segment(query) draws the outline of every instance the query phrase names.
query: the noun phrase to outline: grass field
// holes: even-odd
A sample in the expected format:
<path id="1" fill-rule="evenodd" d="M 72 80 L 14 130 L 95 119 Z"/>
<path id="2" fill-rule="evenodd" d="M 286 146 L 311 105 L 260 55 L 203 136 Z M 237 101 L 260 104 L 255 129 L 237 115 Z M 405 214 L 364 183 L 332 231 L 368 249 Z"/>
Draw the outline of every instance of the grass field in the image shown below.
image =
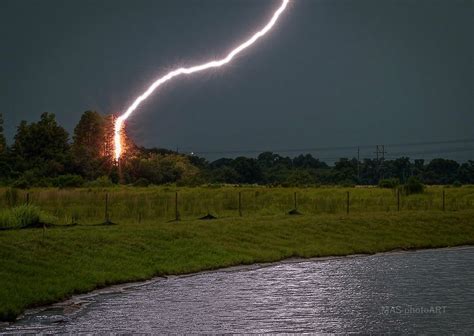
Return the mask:
<path id="1" fill-rule="evenodd" d="M 292 257 L 311 257 L 387 251 L 400 248 L 405 249 L 452 246 L 474 243 L 474 187 L 446 188 L 446 211 L 442 211 L 442 187 L 429 188 L 425 195 L 402 196 L 402 211 L 397 212 L 397 200 L 392 191 L 370 188 L 318 188 L 297 190 L 300 210 L 304 216 L 289 216 L 284 213 L 293 207 L 293 189 L 254 188 L 199 188 L 179 189 L 180 209 L 183 220 L 179 222 L 169 222 L 174 216 L 174 189 L 165 187 L 145 189 L 120 188 L 108 190 L 62 190 L 44 189 L 30 191 L 29 201 L 61 224 L 67 223 L 73 215 L 83 224 L 100 223 L 104 218 L 104 194 L 109 192 L 111 220 L 120 224 L 113 226 L 80 226 L 0 231 L 0 320 L 12 320 L 26 308 L 62 300 L 72 295 L 116 283 L 146 279 L 156 275 L 181 274 L 235 265 L 275 261 Z M 212 221 L 201 221 L 192 219 L 205 214 L 208 210 L 224 218 Z M 13 198 L 22 203 L 26 195 L 4 196 L 2 207 L 10 206 Z M 238 191 L 242 191 L 243 217 L 238 217 Z M 351 211 L 348 216 L 345 212 L 347 190 L 351 196 Z M 142 216 L 140 224 L 137 217 L 140 212 Z"/>
<path id="2" fill-rule="evenodd" d="M 175 218 L 175 192 L 178 191 L 178 211 L 182 219 L 194 219 L 207 214 L 209 212 L 219 217 L 239 217 L 239 192 L 241 196 L 242 216 L 261 216 L 285 214 L 294 207 L 294 193 L 296 193 L 298 210 L 304 214 L 312 215 L 345 213 L 347 209 L 347 195 L 349 191 L 350 213 L 386 212 L 397 211 L 397 195 L 394 190 L 375 188 L 345 188 L 331 187 L 309 188 L 227 187 L 209 187 L 187 188 L 165 187 L 135 188 L 129 186 L 105 189 L 35 189 L 28 191 L 12 191 L 8 189 L 0 189 L 0 209 L 24 203 L 29 193 L 29 203 L 39 207 L 49 215 L 49 220 L 54 224 L 69 224 L 73 222 L 87 224 L 104 222 L 105 216 L 105 196 L 109 193 L 109 203 L 108 207 L 110 219 L 115 222 L 147 220 L 170 220 Z M 445 193 L 445 210 L 452 211 L 474 209 L 474 186 L 465 186 L 457 188 L 449 188 L 437 186 L 427 188 L 426 192 L 420 195 L 400 196 L 400 210 L 442 210 L 443 190 Z"/>

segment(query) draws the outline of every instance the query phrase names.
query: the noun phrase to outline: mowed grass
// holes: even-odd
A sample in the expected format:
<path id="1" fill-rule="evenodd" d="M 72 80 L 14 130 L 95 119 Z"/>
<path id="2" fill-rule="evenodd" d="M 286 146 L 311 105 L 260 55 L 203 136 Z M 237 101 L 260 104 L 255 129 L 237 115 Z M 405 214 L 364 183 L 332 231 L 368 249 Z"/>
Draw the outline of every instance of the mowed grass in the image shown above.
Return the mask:
<path id="1" fill-rule="evenodd" d="M 298 210 L 306 215 L 341 214 L 346 212 L 348 192 L 351 213 L 389 212 L 397 211 L 397 194 L 395 190 L 366 187 L 348 188 L 331 187 L 309 188 L 272 188 L 256 186 L 234 187 L 229 186 L 215 187 L 178 188 L 162 186 L 148 188 L 120 187 L 105 189 L 80 189 L 62 190 L 51 188 L 47 189 L 35 189 L 28 191 L 12 191 L 8 189 L 0 189 L 0 209 L 25 203 L 28 193 L 29 203 L 38 206 L 48 214 L 53 224 L 68 224 L 73 223 L 88 224 L 105 222 L 105 195 L 109 196 L 108 208 L 110 219 L 114 222 L 149 220 L 169 220 L 175 218 L 175 193 L 178 192 L 178 209 L 181 219 L 195 219 L 205 215 L 209 212 L 218 217 L 235 217 L 239 215 L 239 192 L 241 198 L 242 216 L 264 216 L 285 214 L 294 207 L 294 194 L 296 193 Z M 441 210 L 443 193 L 445 193 L 445 210 L 452 211 L 474 209 L 474 186 L 465 186 L 457 188 L 448 188 L 440 186 L 427 187 L 425 193 L 418 195 L 400 196 L 400 207 L 402 211 L 411 210 Z"/>
<path id="2" fill-rule="evenodd" d="M 0 320 L 12 320 L 28 307 L 46 304 L 65 299 L 74 294 L 87 292 L 97 288 L 117 283 L 147 279 L 154 276 L 190 273 L 199 271 L 260 262 L 270 262 L 292 257 L 338 256 L 359 253 L 372 253 L 397 249 L 427 248 L 474 244 L 474 210 L 445 211 L 433 210 L 412 211 L 388 211 L 357 212 L 349 214 L 326 214 L 295 216 L 282 215 L 233 217 L 209 221 L 188 220 L 173 222 L 148 218 L 141 221 L 117 219 L 121 224 L 114 226 L 79 226 L 42 229 L 17 230 L 0 232 Z"/>

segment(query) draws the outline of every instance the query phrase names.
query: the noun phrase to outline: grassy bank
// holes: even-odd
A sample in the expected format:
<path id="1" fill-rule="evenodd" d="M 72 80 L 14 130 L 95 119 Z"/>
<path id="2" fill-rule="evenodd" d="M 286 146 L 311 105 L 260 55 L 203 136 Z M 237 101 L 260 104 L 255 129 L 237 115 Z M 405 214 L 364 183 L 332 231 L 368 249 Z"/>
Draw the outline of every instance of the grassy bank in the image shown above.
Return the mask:
<path id="1" fill-rule="evenodd" d="M 316 216 L 275 216 L 228 218 L 211 221 L 184 221 L 176 223 L 147 219 L 139 224 L 135 221 L 122 222 L 117 226 L 81 226 L 46 229 L 44 236 L 41 229 L 17 230 L 0 232 L 0 320 L 12 320 L 26 308 L 65 299 L 74 294 L 90 291 L 96 288 L 116 283 L 146 279 L 156 275 L 181 274 L 235 265 L 275 261 L 291 257 L 309 257 L 363 253 L 372 253 L 400 248 L 405 249 L 452 246 L 474 243 L 474 209 L 450 212 L 428 211 L 378 212 L 349 214 L 323 214 Z"/>

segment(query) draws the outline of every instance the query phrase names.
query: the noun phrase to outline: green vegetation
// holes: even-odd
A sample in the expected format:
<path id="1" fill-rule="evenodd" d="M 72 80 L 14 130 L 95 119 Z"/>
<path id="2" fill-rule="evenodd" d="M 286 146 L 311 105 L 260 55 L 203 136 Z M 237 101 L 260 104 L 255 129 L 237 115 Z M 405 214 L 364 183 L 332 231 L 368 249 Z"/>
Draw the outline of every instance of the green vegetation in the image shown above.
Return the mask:
<path id="1" fill-rule="evenodd" d="M 167 221 L 175 218 L 175 192 L 178 192 L 178 209 L 181 219 L 195 219 L 210 213 L 219 217 L 235 217 L 239 215 L 239 192 L 241 196 L 241 208 L 243 216 L 255 216 L 282 215 L 294 208 L 294 194 L 296 193 L 298 211 L 306 215 L 342 214 L 347 212 L 347 192 L 350 196 L 350 213 L 367 213 L 384 211 L 389 212 L 398 210 L 397 189 L 390 189 L 371 187 L 352 187 L 284 188 L 253 186 L 234 187 L 230 186 L 210 185 L 206 187 L 180 187 L 172 186 L 150 187 L 113 187 L 110 181 L 105 177 L 89 183 L 95 187 L 75 189 L 38 188 L 27 191 L 12 189 L 0 189 L 0 209 L 24 204 L 28 193 L 30 204 L 36 205 L 49 214 L 49 224 L 93 224 L 105 222 L 105 195 L 109 194 L 108 212 L 111 220 L 118 223 L 145 220 Z M 429 186 L 422 193 L 406 195 L 403 191 L 400 196 L 400 210 L 443 210 L 443 189 L 445 193 L 445 210 L 452 211 L 474 209 L 474 186 L 451 187 Z"/>
<path id="2" fill-rule="evenodd" d="M 26 205 L 21 205 L 13 208 L 0 211 L 0 228 L 17 228 L 34 227 L 40 225 L 42 216 L 42 214 L 38 207 Z"/>
<path id="3" fill-rule="evenodd" d="M 303 154 L 293 157 L 284 156 L 271 152 L 260 153 L 256 158 L 243 157 L 223 158 L 210 162 L 193 154 L 185 154 L 163 149 L 138 147 L 124 132 L 123 137 L 124 154 L 119 167 L 115 163 L 113 149 L 113 134 L 114 116 L 106 116 L 94 111 L 85 111 L 71 136 L 56 120 L 54 114 L 44 112 L 37 122 L 22 121 L 18 126 L 13 142 L 9 147 L 3 134 L 3 121 L 0 114 L 0 184 L 24 189 L 42 187 L 54 187 L 67 188 L 93 185 L 102 183 L 104 178 L 111 184 L 122 184 L 137 186 L 161 185 L 171 183 L 183 186 L 199 186 L 209 184 L 253 184 L 289 187 L 302 187 L 324 185 L 338 185 L 348 187 L 356 185 L 368 185 L 388 187 L 396 181 L 403 185 L 413 176 L 425 184 L 432 185 L 474 184 L 474 159 L 459 163 L 451 159 L 436 158 L 426 162 L 422 159 L 403 157 L 387 160 L 381 157 L 357 159 L 353 157 L 340 157 L 331 165 L 309 154 Z"/>
<path id="4" fill-rule="evenodd" d="M 400 183 L 398 179 L 392 178 L 390 179 L 383 179 L 379 181 L 378 186 L 381 188 L 393 189 L 397 187 Z"/>
<path id="5" fill-rule="evenodd" d="M 7 231 L 0 232 L 0 320 L 12 320 L 26 308 L 65 299 L 74 294 L 90 291 L 96 288 L 122 282 L 142 280 L 158 275 L 182 274 L 236 265 L 275 261 L 292 257 L 310 257 L 344 255 L 359 253 L 372 253 L 397 249 L 429 248 L 467 244 L 474 244 L 474 210 L 468 210 L 445 212 L 434 210 L 426 211 L 378 212 L 349 214 L 322 214 L 315 216 L 265 216 L 237 217 L 206 221 L 191 220 L 178 222 L 169 222 L 150 218 L 139 223 L 135 221 L 122 221 L 116 226 L 80 226 L 46 229 L 43 237 L 43 230 L 35 229 Z"/>
<path id="6" fill-rule="evenodd" d="M 71 295 L 115 283 L 145 279 L 155 275 L 180 274 L 235 265 L 274 261 L 292 257 L 311 257 L 360 253 L 372 253 L 400 248 L 404 249 L 474 244 L 474 186 L 447 187 L 429 186 L 420 193 L 397 193 L 397 189 L 370 187 L 331 187 L 295 188 L 209 185 L 205 187 L 182 187 L 172 186 L 138 187 L 114 186 L 108 177 L 100 177 L 89 184 L 88 188 L 71 188 L 79 178 L 75 176 L 61 178 L 61 188 L 40 188 L 27 191 L 0 187 L 0 227 L 41 226 L 45 223 L 58 225 L 44 230 L 33 229 L 0 231 L 0 320 L 12 320 L 27 307 L 49 303 L 67 298 Z M 180 222 L 170 222 L 176 215 L 174 206 L 177 192 Z M 209 213 L 218 216 L 218 220 L 204 221 L 195 220 Z M 298 211 L 304 216 L 288 216 L 288 212 L 294 208 L 295 194 Z M 118 226 L 93 226 L 104 222 L 106 215 Z M 348 192 L 350 213 L 346 216 Z M 239 193 L 240 199 L 242 217 L 239 217 Z M 78 226 L 60 226 L 77 222 Z M 400 211 L 398 211 L 398 196 L 400 196 Z M 420 183 L 414 180 L 406 185 Z M 108 194 L 107 215 L 105 203 Z"/>
<path id="7" fill-rule="evenodd" d="M 411 176 L 403 187 L 404 192 L 408 195 L 415 194 L 420 194 L 424 192 L 425 187 L 419 179 L 413 176 Z"/>

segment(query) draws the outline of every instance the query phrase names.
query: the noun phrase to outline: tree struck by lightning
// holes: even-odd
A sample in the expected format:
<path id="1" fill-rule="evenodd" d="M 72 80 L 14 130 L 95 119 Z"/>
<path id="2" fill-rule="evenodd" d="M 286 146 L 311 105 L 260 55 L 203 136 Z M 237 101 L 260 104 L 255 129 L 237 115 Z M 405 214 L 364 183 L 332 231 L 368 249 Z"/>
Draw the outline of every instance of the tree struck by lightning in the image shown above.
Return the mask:
<path id="1" fill-rule="evenodd" d="M 130 117 L 143 101 L 147 99 L 156 89 L 168 81 L 180 75 L 188 75 L 197 72 L 203 71 L 208 69 L 221 67 L 232 61 L 238 54 L 252 45 L 259 39 L 270 31 L 286 8 L 290 0 L 282 0 L 281 4 L 274 13 L 269 22 L 260 30 L 255 33 L 247 40 L 239 45 L 227 54 L 225 58 L 210 61 L 206 63 L 186 68 L 182 67 L 174 70 L 153 82 L 144 93 L 137 97 L 131 106 L 121 115 L 117 117 L 114 127 L 114 156 L 117 161 L 121 158 L 123 150 L 122 133 L 124 126 L 124 122 Z"/>

